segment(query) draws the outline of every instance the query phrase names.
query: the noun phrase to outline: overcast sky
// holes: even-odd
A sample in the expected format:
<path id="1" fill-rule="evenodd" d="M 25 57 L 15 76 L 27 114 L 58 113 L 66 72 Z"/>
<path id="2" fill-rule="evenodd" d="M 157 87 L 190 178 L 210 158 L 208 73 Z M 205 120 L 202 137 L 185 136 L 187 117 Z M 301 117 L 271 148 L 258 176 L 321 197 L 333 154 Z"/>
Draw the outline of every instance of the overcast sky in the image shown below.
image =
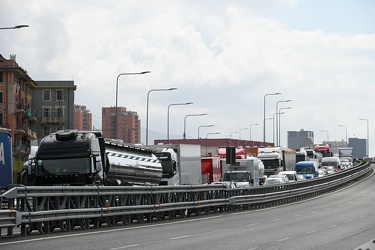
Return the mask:
<path id="1" fill-rule="evenodd" d="M 247 0 L 228 1 L 220 0 L 158 0 L 71 1 L 67 0 L 0 0 L 0 28 L 27 23 L 31 27 L 15 30 L 0 30 L 0 54 L 9 59 L 9 54 L 16 54 L 16 59 L 20 66 L 27 70 L 34 80 L 73 80 L 77 86 L 74 103 L 87 106 L 91 111 L 95 128 L 101 129 L 101 108 L 115 106 L 116 77 L 121 73 L 151 71 L 151 74 L 123 76 L 119 77 L 119 92 L 118 105 L 139 113 L 143 129 L 146 127 L 147 94 L 149 90 L 176 87 L 174 91 L 151 92 L 149 102 L 149 133 L 159 132 L 166 138 L 168 105 L 176 103 L 195 102 L 187 106 L 170 106 L 170 138 L 182 138 L 185 115 L 204 113 L 209 115 L 198 117 L 186 117 L 186 133 L 188 138 L 197 138 L 199 126 L 214 124 L 214 128 L 200 128 L 200 136 L 204 138 L 210 133 L 221 132 L 217 135 L 210 134 L 209 138 L 227 137 L 249 139 L 249 124 L 260 124 L 251 128 L 253 140 L 263 141 L 263 117 L 264 99 L 266 118 L 272 118 L 276 112 L 277 102 L 292 99 L 289 103 L 279 102 L 278 108 L 292 107 L 281 111 L 281 145 L 287 146 L 287 131 L 309 130 L 315 133 L 315 143 L 320 143 L 329 136 L 329 140 L 345 140 L 346 129 L 338 124 L 347 126 L 347 137 L 367 138 L 367 123 L 359 118 L 368 119 L 370 132 L 370 155 L 375 153 L 375 0 Z M 273 141 L 272 120 L 266 120 L 266 141 Z M 282 94 L 275 96 L 263 96 L 277 92 Z M 144 132 L 141 141 L 145 142 Z"/>

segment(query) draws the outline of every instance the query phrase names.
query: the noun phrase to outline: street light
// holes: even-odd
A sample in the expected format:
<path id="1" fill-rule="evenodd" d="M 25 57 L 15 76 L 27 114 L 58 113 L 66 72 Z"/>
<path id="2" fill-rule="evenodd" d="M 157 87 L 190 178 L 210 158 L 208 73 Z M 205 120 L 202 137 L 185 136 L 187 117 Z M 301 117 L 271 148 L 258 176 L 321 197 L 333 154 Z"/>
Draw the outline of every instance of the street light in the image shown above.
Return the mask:
<path id="1" fill-rule="evenodd" d="M 186 139 L 186 118 L 192 116 L 200 116 L 209 115 L 206 113 L 203 113 L 199 114 L 190 114 L 185 116 L 184 121 L 184 128 L 183 139 Z"/>
<path id="2" fill-rule="evenodd" d="M 329 134 L 328 130 L 321 130 L 321 132 L 326 132 L 327 134 L 327 143 L 329 143 Z"/>
<path id="3" fill-rule="evenodd" d="M 207 133 L 206 138 L 207 139 L 208 139 L 208 135 L 216 134 L 220 134 L 220 132 L 210 132 L 212 133 Z M 206 143 L 206 145 L 206 156 L 207 154 L 207 149 L 208 147 Z"/>
<path id="4" fill-rule="evenodd" d="M 249 130 L 250 135 L 249 140 L 251 145 L 251 127 L 253 126 L 260 125 L 257 123 L 255 124 L 250 124 L 249 128 L 250 126 L 250 132 Z"/>
<path id="5" fill-rule="evenodd" d="M 19 25 L 11 27 L 6 27 L 0 28 L 0 30 L 5 29 L 17 29 L 27 27 L 29 27 L 29 25 Z"/>
<path id="6" fill-rule="evenodd" d="M 264 95 L 263 112 L 264 110 L 263 115 L 263 143 L 265 143 L 265 119 L 266 121 L 265 114 L 265 102 L 266 96 L 273 95 L 278 95 L 282 93 L 271 93 L 273 94 L 268 94 Z"/>
<path id="7" fill-rule="evenodd" d="M 369 121 L 370 120 L 361 118 L 358 120 L 363 120 L 367 122 L 367 139 L 366 150 L 367 154 L 366 154 L 369 159 L 369 154 L 370 156 L 369 151 Z"/>
<path id="8" fill-rule="evenodd" d="M 339 125 L 337 126 L 344 127 L 345 127 L 346 134 L 346 138 L 345 142 L 346 148 L 348 146 L 347 139 L 347 126 L 345 125 Z"/>
<path id="9" fill-rule="evenodd" d="M 273 141 L 275 146 L 279 145 L 278 144 L 278 140 L 277 133 L 278 128 L 277 123 L 275 126 L 275 121 L 278 116 L 278 115 L 283 114 L 285 113 L 283 112 L 279 113 L 274 113 L 273 118 Z M 275 130 L 276 132 L 276 137 L 275 134 Z"/>
<path id="10" fill-rule="evenodd" d="M 241 140 L 241 130 L 247 130 L 249 128 L 242 128 L 240 129 L 239 130 L 239 140 Z"/>
<path id="11" fill-rule="evenodd" d="M 281 134 L 280 132 L 281 128 L 281 121 L 280 117 L 281 113 L 281 110 L 291 109 L 293 107 L 287 107 L 285 108 L 281 108 L 279 109 L 278 118 L 279 123 L 278 124 L 278 146 L 281 146 L 281 138 L 280 140 Z"/>
<path id="12" fill-rule="evenodd" d="M 203 126 L 199 126 L 198 129 L 198 139 L 200 139 L 199 135 L 200 133 L 199 132 L 201 127 L 212 127 L 215 125 L 201 125 Z"/>
<path id="13" fill-rule="evenodd" d="M 146 116 L 146 147 L 148 144 L 148 119 L 149 103 L 149 95 L 151 92 L 158 91 L 169 91 L 178 89 L 176 88 L 171 88 L 165 89 L 167 88 L 163 88 L 161 89 L 152 89 L 148 91 L 147 97 L 147 101 Z"/>
<path id="14" fill-rule="evenodd" d="M 115 103 L 116 101 L 115 108 L 115 124 L 114 139 L 118 139 L 118 106 L 118 81 L 120 76 L 125 75 L 140 75 L 144 74 L 151 73 L 150 71 L 142 71 L 144 72 L 132 73 L 122 73 L 117 76 L 116 87 L 116 98 Z"/>
<path id="15" fill-rule="evenodd" d="M 169 111 L 171 106 L 182 105 L 189 105 L 194 103 L 192 102 L 187 102 L 185 103 L 177 103 L 171 104 L 168 106 L 167 121 L 167 140 L 169 143 Z"/>
<path id="16" fill-rule="evenodd" d="M 231 132 L 230 134 L 230 138 L 232 138 L 232 134 L 239 133 L 238 131 L 234 131 L 236 132 Z"/>
<path id="17" fill-rule="evenodd" d="M 278 113 L 278 104 L 282 102 L 291 102 L 291 101 L 289 98 L 288 100 L 282 101 L 278 101 L 276 104 L 276 113 Z M 278 131 L 276 128 L 276 145 L 279 145 L 278 138 Z M 275 127 L 278 128 L 278 116 L 276 116 L 276 120 L 274 120 L 275 123 Z"/>

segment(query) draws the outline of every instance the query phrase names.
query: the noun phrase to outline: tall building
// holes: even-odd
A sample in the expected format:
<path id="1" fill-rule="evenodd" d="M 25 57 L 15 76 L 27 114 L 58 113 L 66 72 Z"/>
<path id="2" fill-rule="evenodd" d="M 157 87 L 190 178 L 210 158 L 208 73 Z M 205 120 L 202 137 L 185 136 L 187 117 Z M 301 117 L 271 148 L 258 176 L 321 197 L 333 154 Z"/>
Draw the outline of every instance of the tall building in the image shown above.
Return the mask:
<path id="1" fill-rule="evenodd" d="M 20 67 L 16 61 L 16 55 L 11 55 L 9 60 L 0 55 L 0 126 L 11 130 L 12 143 L 13 147 L 13 155 L 17 158 L 23 159 L 27 157 L 30 146 L 30 141 L 36 138 L 36 131 L 32 129 L 32 125 L 37 121 L 35 115 L 32 111 L 32 97 L 31 92 L 37 85 L 35 81 L 33 81 L 26 70 Z"/>
<path id="2" fill-rule="evenodd" d="M 62 129 L 74 129 L 74 92 L 77 87 L 74 83 L 74 81 L 36 81 L 37 85 L 32 90 L 32 106 L 38 118 L 38 122 L 33 127 L 37 132 L 38 141 L 50 134 Z"/>
<path id="3" fill-rule="evenodd" d="M 118 107 L 117 112 L 117 137 L 115 134 L 115 125 L 116 107 L 102 107 L 102 133 L 105 138 L 119 139 L 127 143 L 131 143 L 136 144 L 140 143 L 141 134 L 140 133 L 141 127 L 141 123 L 138 116 L 137 112 L 131 111 L 126 111 L 126 107 Z"/>
<path id="4" fill-rule="evenodd" d="M 352 138 L 348 138 L 349 143 L 348 144 L 349 147 L 353 147 L 353 157 L 356 158 L 365 158 L 367 154 L 366 146 L 367 142 L 367 139 Z"/>
<path id="5" fill-rule="evenodd" d="M 313 131 L 306 131 L 303 129 L 299 130 L 301 131 L 288 131 L 288 148 L 296 150 L 298 150 L 302 147 L 309 148 L 313 148 L 314 144 L 314 135 Z"/>
<path id="6" fill-rule="evenodd" d="M 92 130 L 92 115 L 88 109 L 83 105 L 76 105 L 75 103 L 74 108 L 74 128 L 78 130 L 85 130 L 87 131 Z"/>

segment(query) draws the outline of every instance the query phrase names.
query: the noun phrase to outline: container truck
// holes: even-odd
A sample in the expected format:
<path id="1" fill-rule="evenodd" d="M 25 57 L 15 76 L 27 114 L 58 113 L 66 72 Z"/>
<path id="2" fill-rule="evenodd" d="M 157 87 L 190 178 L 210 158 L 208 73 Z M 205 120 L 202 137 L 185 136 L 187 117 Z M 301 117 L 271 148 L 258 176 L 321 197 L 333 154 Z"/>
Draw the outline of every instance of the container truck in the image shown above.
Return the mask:
<path id="1" fill-rule="evenodd" d="M 13 184 L 13 180 L 12 159 L 12 147 L 10 130 L 9 130 L 5 128 L 0 128 L 0 189 L 5 189 L 10 188 Z"/>
<path id="2" fill-rule="evenodd" d="M 314 151 L 318 152 L 322 154 L 323 158 L 326 157 L 332 157 L 333 155 L 332 150 L 331 152 L 331 148 L 329 144 L 318 144 L 314 146 Z"/>
<path id="3" fill-rule="evenodd" d="M 203 157 L 201 158 L 202 178 L 202 184 L 209 184 L 213 182 L 217 182 L 220 181 L 221 177 L 221 172 L 220 157 L 216 156 L 212 156 L 214 157 Z"/>
<path id="4" fill-rule="evenodd" d="M 147 147 L 152 149 L 155 155 L 161 162 L 163 171 L 162 178 L 160 185 L 167 185 L 171 186 L 178 185 L 197 185 L 202 184 L 201 150 L 201 146 L 192 144 L 168 144 L 164 145 L 152 145 Z"/>
<path id="5" fill-rule="evenodd" d="M 252 185 L 257 186 L 264 183 L 264 166 L 261 160 L 255 157 L 249 157 L 245 159 L 236 159 L 235 164 L 230 164 L 226 163 L 226 159 L 221 159 L 221 167 L 223 176 L 222 181 L 225 183 L 231 183 L 235 182 L 237 187 L 240 188 L 250 187 Z M 232 186 L 231 184 L 227 186 Z"/>
<path id="6" fill-rule="evenodd" d="M 295 165 L 296 161 L 296 151 L 288 148 L 276 147 L 269 147 L 265 148 L 258 148 L 258 158 L 263 162 L 265 170 L 265 175 L 269 176 L 278 174 L 278 172 L 283 171 L 287 171 L 294 170 Z"/>
<path id="7" fill-rule="evenodd" d="M 111 140 L 105 140 L 99 131 L 60 130 L 43 138 L 38 147 L 35 156 L 27 167 L 27 177 L 24 184 L 40 186 L 48 185 L 65 186 L 94 185 L 158 185 L 162 177 L 162 167 L 160 162 L 151 150 L 121 143 Z"/>
<path id="8" fill-rule="evenodd" d="M 345 148 L 338 148 L 338 152 L 340 160 L 342 158 L 350 159 L 349 160 L 351 163 L 353 160 L 353 147 L 347 147 Z"/>

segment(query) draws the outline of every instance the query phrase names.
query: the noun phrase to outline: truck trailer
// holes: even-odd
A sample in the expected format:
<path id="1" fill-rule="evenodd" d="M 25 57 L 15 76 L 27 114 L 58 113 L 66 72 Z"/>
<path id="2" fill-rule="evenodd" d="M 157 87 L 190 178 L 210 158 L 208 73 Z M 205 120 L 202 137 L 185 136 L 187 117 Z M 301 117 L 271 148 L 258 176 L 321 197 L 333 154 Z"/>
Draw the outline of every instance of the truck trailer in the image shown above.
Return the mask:
<path id="1" fill-rule="evenodd" d="M 12 159 L 12 142 L 11 137 L 10 130 L 9 130 L 5 128 L 0 128 L 0 189 L 5 189 L 10 188 L 13 184 L 13 180 Z"/>
<path id="2" fill-rule="evenodd" d="M 203 157 L 201 158 L 202 176 L 202 184 L 209 184 L 213 182 L 217 182 L 220 181 L 221 177 L 221 172 L 220 157 L 216 156 L 211 156 L 213 157 Z"/>
<path id="3" fill-rule="evenodd" d="M 99 131 L 60 130 L 43 138 L 38 147 L 35 156 L 27 167 L 27 177 L 24 184 L 40 186 L 48 185 L 65 186 L 94 185 L 106 185 L 110 186 L 119 185 L 158 185 L 162 177 L 162 165 L 152 151 L 132 145 L 128 145 L 111 140 L 105 140 Z"/>
<path id="4" fill-rule="evenodd" d="M 258 153 L 258 158 L 263 162 L 265 169 L 265 174 L 268 176 L 277 174 L 281 171 L 289 171 L 294 170 L 295 165 L 296 161 L 296 151 L 288 148 L 276 147 L 267 147 L 265 148 L 259 148 Z"/>

